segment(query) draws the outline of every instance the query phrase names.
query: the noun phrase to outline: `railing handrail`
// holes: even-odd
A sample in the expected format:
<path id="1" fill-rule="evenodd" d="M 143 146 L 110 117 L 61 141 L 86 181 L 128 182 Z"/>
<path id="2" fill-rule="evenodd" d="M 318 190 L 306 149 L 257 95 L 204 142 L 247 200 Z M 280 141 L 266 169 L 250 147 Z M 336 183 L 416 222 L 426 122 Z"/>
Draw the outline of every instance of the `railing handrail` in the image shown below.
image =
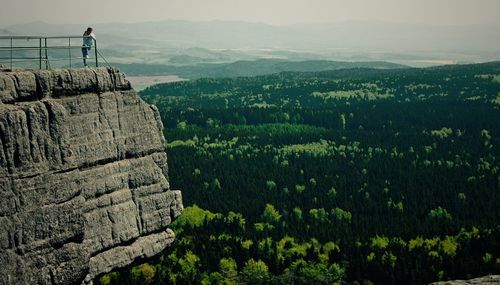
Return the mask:
<path id="1" fill-rule="evenodd" d="M 78 38 L 92 38 L 89 36 L 0 36 L 0 39 L 29 39 L 59 39 Z"/>
<path id="2" fill-rule="evenodd" d="M 85 35 L 81 36 L 0 36 L 0 42 L 7 40 L 11 42 L 7 46 L 0 44 L 0 52 L 10 52 L 10 56 L 6 57 L 0 57 L 0 64 L 5 64 L 10 65 L 11 70 L 14 66 L 14 63 L 25 63 L 34 62 L 38 63 L 38 68 L 43 69 L 43 63 L 45 63 L 45 69 L 50 69 L 50 62 L 68 61 L 71 68 L 72 66 L 72 59 L 83 59 L 85 63 L 87 58 L 81 57 L 75 57 L 71 55 L 72 49 L 87 47 L 94 49 L 95 61 L 95 67 L 99 67 L 98 59 L 97 40 L 93 37 Z M 67 50 L 68 52 L 67 57 L 63 57 L 49 58 L 48 50 Z M 21 46 L 14 46 L 14 41 L 17 40 L 35 41 L 37 45 Z M 91 38 L 93 42 L 93 46 L 86 46 L 81 42 L 77 44 L 74 40 L 72 44 L 71 39 L 84 39 L 87 38 Z M 14 55 L 14 51 L 34 51 L 38 53 L 36 57 L 33 57 L 33 55 L 25 56 Z M 67 45 L 62 45 L 60 44 L 52 46 L 48 45 L 48 40 L 67 40 Z"/>

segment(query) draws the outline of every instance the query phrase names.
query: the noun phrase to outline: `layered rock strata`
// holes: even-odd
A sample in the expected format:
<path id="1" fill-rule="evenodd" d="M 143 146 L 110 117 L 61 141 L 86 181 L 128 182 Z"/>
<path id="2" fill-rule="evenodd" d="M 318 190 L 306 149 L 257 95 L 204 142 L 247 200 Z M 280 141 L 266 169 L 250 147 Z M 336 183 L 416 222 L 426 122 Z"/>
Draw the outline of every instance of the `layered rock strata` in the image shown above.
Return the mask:
<path id="1" fill-rule="evenodd" d="M 468 280 L 460 280 L 444 281 L 433 283 L 430 284 L 433 285 L 500 285 L 500 275 L 490 275 L 482 277 L 481 277 Z"/>
<path id="2" fill-rule="evenodd" d="M 162 126 L 157 109 L 143 102 L 118 70 L 102 68 L 41 71 L 20 70 L 0 73 L 0 284 L 73 284 L 88 280 L 119 267 L 126 266 L 139 259 L 155 256 L 173 242 L 174 233 L 166 227 L 183 211 L 181 192 L 170 190 Z"/>

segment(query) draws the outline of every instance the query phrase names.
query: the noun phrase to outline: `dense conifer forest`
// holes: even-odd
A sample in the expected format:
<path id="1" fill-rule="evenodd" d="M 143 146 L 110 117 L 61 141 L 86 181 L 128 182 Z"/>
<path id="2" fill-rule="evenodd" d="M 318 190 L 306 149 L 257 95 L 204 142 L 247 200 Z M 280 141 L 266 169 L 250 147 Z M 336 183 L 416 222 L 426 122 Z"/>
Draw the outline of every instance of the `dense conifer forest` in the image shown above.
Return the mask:
<path id="1" fill-rule="evenodd" d="M 310 73 L 281 73 L 267 76 L 220 79 L 209 78 L 151 86 L 140 94 L 144 100 L 158 107 L 165 127 L 166 149 L 169 160 L 169 180 L 173 188 L 183 190 L 185 213 L 172 224 L 177 237 L 173 246 L 157 258 L 124 270 L 99 277 L 99 284 L 362 284 L 426 284 L 433 281 L 474 277 L 500 271 L 500 62 L 486 64 L 446 66 L 432 68 L 381 70 L 360 68 Z"/>

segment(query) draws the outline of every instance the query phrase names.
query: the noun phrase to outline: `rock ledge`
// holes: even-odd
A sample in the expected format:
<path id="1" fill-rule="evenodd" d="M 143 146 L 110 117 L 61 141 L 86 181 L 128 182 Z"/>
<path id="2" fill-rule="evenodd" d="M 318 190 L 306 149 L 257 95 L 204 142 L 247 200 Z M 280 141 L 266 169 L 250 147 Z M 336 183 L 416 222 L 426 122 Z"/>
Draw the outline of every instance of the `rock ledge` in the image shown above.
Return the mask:
<path id="1" fill-rule="evenodd" d="M 489 275 L 487 276 L 481 277 L 473 279 L 467 280 L 463 280 L 443 281 L 430 284 L 432 285 L 480 285 L 478 284 L 485 285 L 500 285 L 500 275 Z"/>
<path id="2" fill-rule="evenodd" d="M 138 259 L 152 257 L 173 243 L 174 233 L 166 227 L 183 211 L 181 192 L 169 189 L 167 159 L 164 149 L 163 126 L 156 108 L 143 102 L 122 74 L 115 69 L 101 68 L 83 69 L 66 69 L 45 71 L 21 70 L 0 73 L 0 265 L 0 284 L 75 284 L 132 263 Z"/>

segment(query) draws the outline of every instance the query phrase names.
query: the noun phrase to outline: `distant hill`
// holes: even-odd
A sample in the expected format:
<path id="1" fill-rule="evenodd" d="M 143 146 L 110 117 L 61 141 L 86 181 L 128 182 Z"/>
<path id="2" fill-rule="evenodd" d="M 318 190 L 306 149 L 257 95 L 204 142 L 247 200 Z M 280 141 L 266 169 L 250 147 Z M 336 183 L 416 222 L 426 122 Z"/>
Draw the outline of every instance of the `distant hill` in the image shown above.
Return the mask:
<path id="1" fill-rule="evenodd" d="M 411 24 L 375 21 L 353 21 L 333 23 L 284 26 L 276 26 L 267 24 L 230 21 L 194 21 L 168 20 L 166 21 L 134 23 L 105 23 L 93 25 L 98 35 L 125 40 L 125 42 L 142 42 L 150 40 L 164 47 L 181 48 L 202 47 L 212 49 L 241 49 L 245 48 L 276 49 L 337 49 L 342 48 L 351 49 L 355 48 L 392 51 L 400 50 L 415 51 L 470 51 L 474 50 L 498 52 L 500 44 L 500 24 L 452 26 L 441 26 L 422 24 Z M 69 25 L 49 24 L 40 22 L 0 27 L 5 28 L 16 34 L 37 34 L 48 35 L 81 34 L 87 26 L 74 24 Z"/>
<path id="2" fill-rule="evenodd" d="M 368 62 L 348 62 L 320 60 L 296 61 L 289 61 L 273 59 L 262 59 L 253 61 L 239 61 L 231 63 L 215 64 L 201 64 L 186 66 L 158 65 L 140 64 L 113 64 L 123 72 L 130 76 L 172 75 L 176 75 L 183 78 L 191 79 L 207 77 L 214 78 L 249 76 L 256 76 L 276 73 L 288 71 L 299 72 L 316 72 L 352 68 L 394 69 L 408 67 L 403 65 L 387 62 L 380 61 Z"/>
<path id="3" fill-rule="evenodd" d="M 448 63 L 465 62 L 474 63 L 500 59 L 500 23 L 478 25 L 452 26 L 435 26 L 424 24 L 411 24 L 370 21 L 355 21 L 325 24 L 282 26 L 276 26 L 258 23 L 219 21 L 189 21 L 167 20 L 169 21 L 134 23 L 105 23 L 93 25 L 103 53 L 111 58 L 113 62 L 181 65 L 199 63 L 218 63 L 265 58 L 276 58 L 290 60 L 307 60 L 316 59 L 350 61 L 383 61 L 398 62 L 415 66 L 425 66 Z M 81 35 L 87 25 L 60 25 L 36 22 L 26 24 L 3 27 L 14 35 Z"/>

